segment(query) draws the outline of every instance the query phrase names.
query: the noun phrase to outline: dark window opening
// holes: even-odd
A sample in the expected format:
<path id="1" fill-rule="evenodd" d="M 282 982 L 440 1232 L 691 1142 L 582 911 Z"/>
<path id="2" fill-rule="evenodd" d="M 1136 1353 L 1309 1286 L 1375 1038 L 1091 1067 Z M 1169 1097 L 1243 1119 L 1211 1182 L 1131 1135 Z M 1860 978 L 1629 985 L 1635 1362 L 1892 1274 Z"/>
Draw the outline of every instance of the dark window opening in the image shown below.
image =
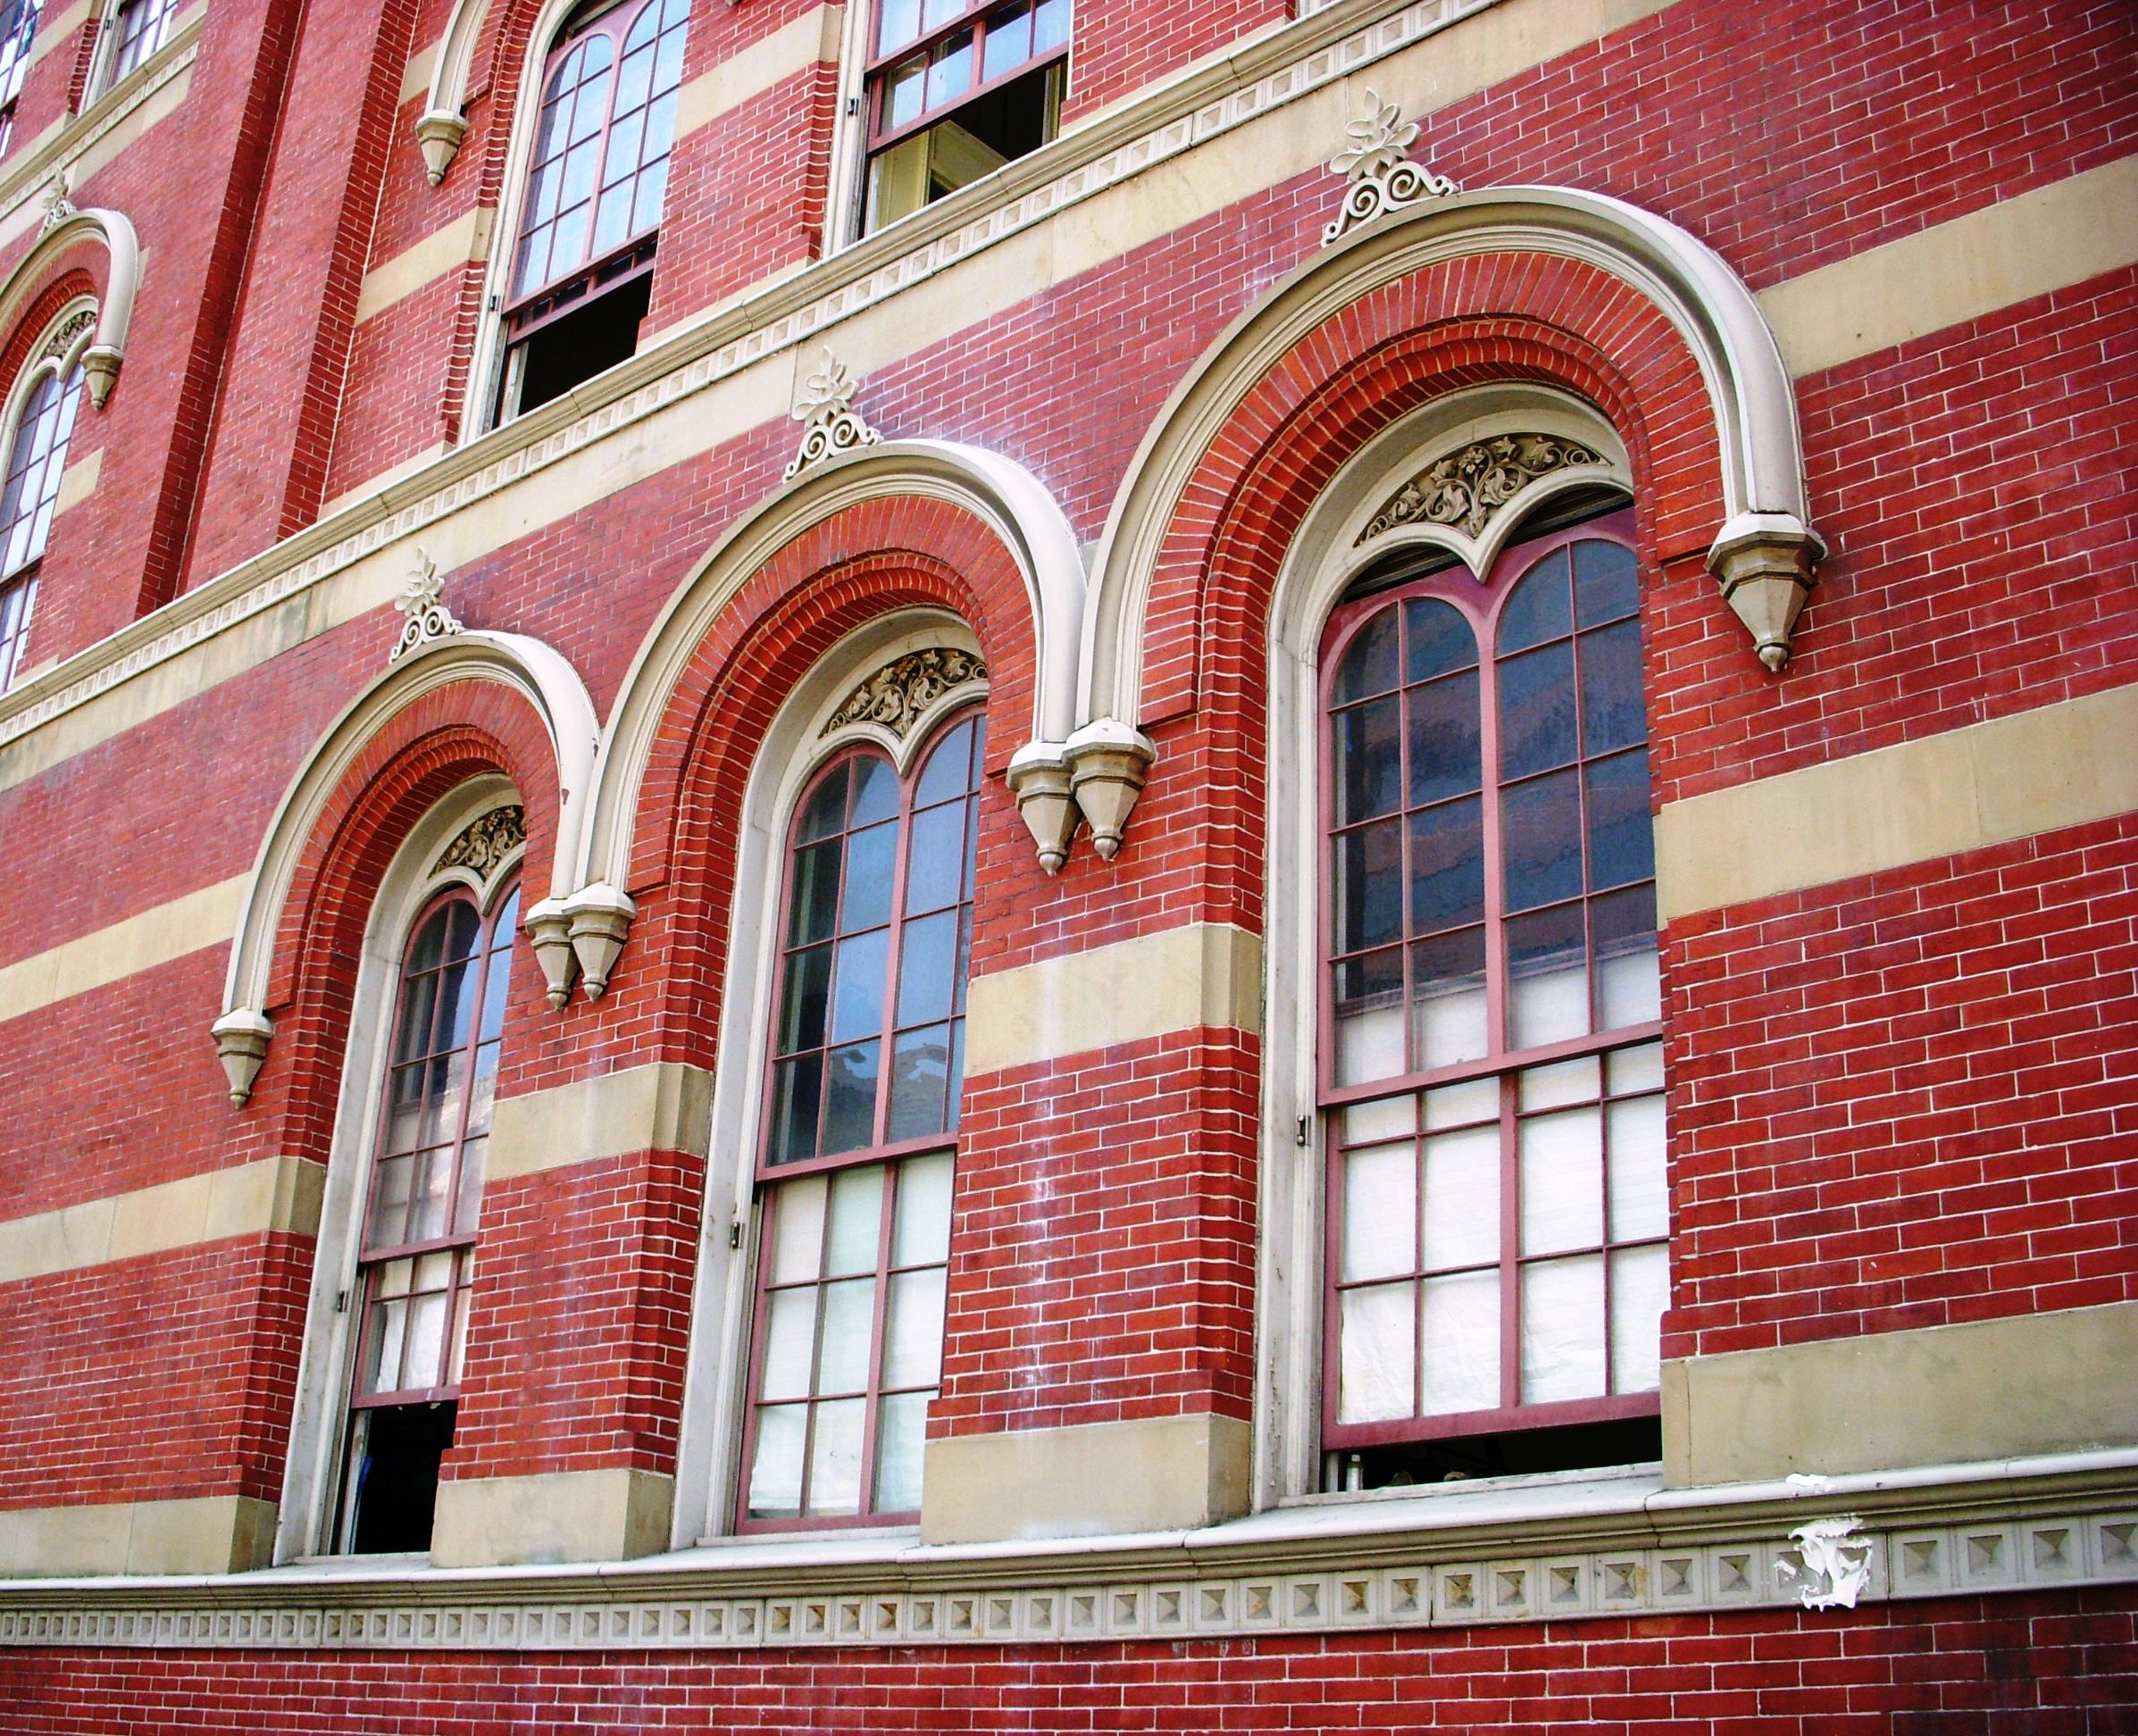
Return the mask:
<path id="1" fill-rule="evenodd" d="M 1446 1483 L 1475 1479 L 1602 1468 L 1653 1462 L 1662 1458 L 1659 1418 L 1649 1416 L 1480 1436 L 1461 1436 L 1363 1448 L 1355 1452 L 1330 1454 L 1329 1491 Z"/>
<path id="2" fill-rule="evenodd" d="M 430 1548 L 440 1463 L 454 1439 L 456 1405 L 449 1403 L 372 1408 L 360 1413 L 353 1440 L 351 1552 L 359 1554 L 423 1552 Z"/>
<path id="3" fill-rule="evenodd" d="M 633 355 L 649 305 L 654 245 L 650 238 L 600 267 L 538 296 L 507 316 L 508 346 L 497 420 L 524 414 Z"/>

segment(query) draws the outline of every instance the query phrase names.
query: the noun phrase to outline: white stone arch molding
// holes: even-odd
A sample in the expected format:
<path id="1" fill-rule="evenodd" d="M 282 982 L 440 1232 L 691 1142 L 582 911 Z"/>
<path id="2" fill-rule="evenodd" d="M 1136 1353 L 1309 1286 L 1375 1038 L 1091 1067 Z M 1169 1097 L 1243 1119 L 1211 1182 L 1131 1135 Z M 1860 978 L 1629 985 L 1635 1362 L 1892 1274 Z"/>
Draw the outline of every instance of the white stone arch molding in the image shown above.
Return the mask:
<path id="1" fill-rule="evenodd" d="M 365 747 L 399 714 L 427 695 L 455 680 L 474 680 L 498 683 L 523 697 L 540 717 L 551 741 L 559 781 L 558 832 L 548 897 L 535 910 L 559 904 L 579 851 L 598 744 L 598 725 L 590 698 L 574 668 L 559 654 L 540 641 L 514 634 L 463 630 L 407 651 L 347 706 L 319 740 L 287 791 L 268 828 L 240 913 L 226 982 L 224 1011 L 211 1028 L 236 1105 L 244 1106 L 272 1037 L 266 1009 L 276 936 L 301 857 L 330 799 Z M 565 934 L 541 931 L 530 910 L 525 922 L 547 980 L 552 1006 L 562 1006 L 572 985 L 571 946 Z"/>
<path id="2" fill-rule="evenodd" d="M 724 537 L 687 578 L 656 622 L 627 673 L 604 733 L 572 909 L 615 913 L 625 928 L 637 908 L 630 895 L 636 822 L 645 775 L 658 730 L 691 658 L 741 587 L 795 538 L 842 511 L 875 497 L 916 497 L 948 501 L 974 513 L 1003 541 L 1023 577 L 1032 617 L 1036 657 L 1031 739 L 1013 757 L 1013 784 L 1018 758 L 1060 753 L 1073 721 L 1084 580 L 1082 561 L 1068 521 L 1044 486 L 1015 462 L 977 448 L 942 441 L 883 441 L 812 467 Z"/>
<path id="3" fill-rule="evenodd" d="M 414 123 L 414 134 L 425 163 L 429 180 L 435 186 L 442 181 L 468 129 L 465 108 L 475 50 L 489 10 L 490 0 L 455 0 L 438 44 L 424 108 Z"/>
<path id="4" fill-rule="evenodd" d="M 123 213 L 105 209 L 66 210 L 43 233 L 0 285 L 0 334 L 13 330 L 61 256 L 85 242 L 101 246 L 107 254 L 107 271 L 93 335 L 80 358 L 92 405 L 101 410 L 108 400 L 121 364 L 139 280 L 140 249 L 134 228 Z"/>
<path id="5" fill-rule="evenodd" d="M 1576 260 L 1599 268 L 1639 293 L 1669 320 L 1694 355 L 1716 421 L 1725 513 L 1706 562 L 1771 672 L 1786 664 L 1789 635 L 1825 545 L 1811 528 L 1793 388 L 1775 339 L 1750 289 L 1720 256 L 1675 223 L 1622 200 L 1573 188 L 1541 186 L 1489 188 L 1420 202 L 1357 229 L 1291 272 L 1230 327 L 1174 391 L 1130 465 L 1095 556 L 1080 695 L 1081 717 L 1134 722 L 1141 708 L 1145 619 L 1164 539 L 1194 470 L 1247 395 L 1295 346 L 1332 316 L 1381 286 L 1440 263 L 1487 253 L 1530 253 Z"/>

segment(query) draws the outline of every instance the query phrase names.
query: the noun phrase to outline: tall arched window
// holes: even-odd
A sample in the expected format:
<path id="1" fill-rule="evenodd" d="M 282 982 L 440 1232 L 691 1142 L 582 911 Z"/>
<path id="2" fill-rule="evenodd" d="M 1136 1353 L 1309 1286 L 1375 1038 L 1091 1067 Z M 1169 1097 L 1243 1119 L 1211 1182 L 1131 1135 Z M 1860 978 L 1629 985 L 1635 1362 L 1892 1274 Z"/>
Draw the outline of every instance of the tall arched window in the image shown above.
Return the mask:
<path id="1" fill-rule="evenodd" d="M 357 1329 L 334 1537 L 340 1550 L 361 1553 L 426 1549 L 429 1546 L 440 1460 L 454 1433 L 490 1113 L 520 902 L 517 885 L 507 885 L 485 907 L 468 887 L 457 885 L 432 898 L 418 918 L 403 953 L 373 1156 L 363 1208 L 353 1297 Z"/>
<path id="2" fill-rule="evenodd" d="M 1373 1481 L 1652 1456 L 1666 1236 L 1661 1022 L 1637 580 L 1625 513 L 1509 547 L 1482 578 L 1442 554 L 1371 574 L 1331 618 L 1324 641 L 1324 945 L 1319 1069 L 1329 1142 L 1324 1441 Z"/>
<path id="3" fill-rule="evenodd" d="M 757 1165 L 761 1230 L 739 1526 L 749 1529 L 902 1519 L 918 1513 L 925 1413 L 939 1383 L 984 727 L 979 712 L 969 710 L 940 729 L 904 779 L 881 750 L 864 747 L 839 755 L 807 785 L 794 816 L 788 855 L 764 1138 Z"/>
<path id="4" fill-rule="evenodd" d="M 4 484 L 0 488 L 0 692 L 12 684 L 24 660 L 38 576 L 85 380 L 80 358 L 94 331 L 95 308 L 80 306 L 68 310 L 56 322 L 18 384 L 12 405 Z"/>
<path id="5" fill-rule="evenodd" d="M 632 355 L 647 306 L 674 131 L 689 0 L 599 0 L 574 13 L 554 40 L 543 68 L 540 104 L 504 309 L 506 348 L 498 410 L 499 421 L 533 408 Z"/>

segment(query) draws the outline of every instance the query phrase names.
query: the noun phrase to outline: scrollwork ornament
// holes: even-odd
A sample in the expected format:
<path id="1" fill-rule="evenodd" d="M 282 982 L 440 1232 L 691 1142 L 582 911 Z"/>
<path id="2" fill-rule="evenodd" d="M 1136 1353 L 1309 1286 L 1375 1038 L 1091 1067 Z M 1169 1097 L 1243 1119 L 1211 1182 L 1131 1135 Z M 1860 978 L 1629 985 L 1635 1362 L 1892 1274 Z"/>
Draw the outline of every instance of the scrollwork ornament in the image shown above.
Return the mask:
<path id="1" fill-rule="evenodd" d="M 75 313 L 54 330 L 40 350 L 38 360 L 63 358 L 81 337 L 96 325 L 98 312 L 93 307 L 85 307 Z"/>
<path id="2" fill-rule="evenodd" d="M 1347 177 L 1349 183 L 1337 215 L 1323 230 L 1323 245 L 1330 246 L 1351 230 L 1392 211 L 1426 199 L 1450 196 L 1463 190 L 1457 182 L 1408 160 L 1407 154 L 1421 134 L 1417 122 L 1403 119 L 1398 106 L 1368 89 L 1366 112 L 1346 125 L 1350 144 L 1328 163 L 1330 171 Z"/>
<path id="3" fill-rule="evenodd" d="M 821 731 L 823 736 L 857 722 L 870 722 L 886 730 L 901 740 L 947 692 L 986 680 L 987 671 L 980 657 L 957 647 L 931 647 L 905 655 L 881 668 L 850 692 Z"/>
<path id="4" fill-rule="evenodd" d="M 1540 478 L 1572 467 L 1604 464 L 1602 455 L 1575 441 L 1540 433 L 1515 433 L 1479 440 L 1438 460 L 1396 490 L 1356 539 L 1355 547 L 1403 525 L 1419 522 L 1447 525 L 1475 538 L 1492 517 L 1524 488 Z"/>
<path id="5" fill-rule="evenodd" d="M 393 605 L 405 615 L 405 624 L 388 659 L 389 665 L 417 647 L 439 638 L 462 633 L 464 625 L 442 603 L 442 580 L 432 560 L 419 547 L 416 551 L 418 564 L 409 576 Z"/>
<path id="6" fill-rule="evenodd" d="M 78 213 L 71 198 L 71 184 L 67 171 L 63 167 L 54 172 L 41 196 L 42 215 L 39 229 L 40 238 Z"/>
<path id="7" fill-rule="evenodd" d="M 507 805 L 490 810 L 469 824 L 447 847 L 434 866 L 434 872 L 455 867 L 466 867 L 485 881 L 525 842 L 525 809 L 521 805 Z"/>
<path id="8" fill-rule="evenodd" d="M 781 478 L 789 482 L 809 467 L 860 447 L 878 443 L 881 437 L 851 406 L 858 385 L 850 372 L 826 346 L 822 365 L 805 380 L 803 396 L 791 413 L 794 419 L 806 424 L 801 446 Z"/>

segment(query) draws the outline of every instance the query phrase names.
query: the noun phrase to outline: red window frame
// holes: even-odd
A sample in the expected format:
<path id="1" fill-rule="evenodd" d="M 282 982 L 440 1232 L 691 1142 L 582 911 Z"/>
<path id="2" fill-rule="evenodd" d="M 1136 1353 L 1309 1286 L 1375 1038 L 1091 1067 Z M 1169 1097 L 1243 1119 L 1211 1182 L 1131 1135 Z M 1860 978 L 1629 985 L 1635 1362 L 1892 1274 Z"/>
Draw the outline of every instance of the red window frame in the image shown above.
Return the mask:
<path id="1" fill-rule="evenodd" d="M 984 714 L 975 705 L 960 708 L 931 728 L 905 774 L 875 746 L 856 746 L 832 756 L 806 781 L 789 824 L 779 907 L 780 962 L 773 986 L 773 1024 L 762 1077 L 764 1112 L 755 1179 L 762 1206 L 752 1302 L 746 1415 L 734 1508 L 735 1527 L 744 1532 L 836 1529 L 910 1521 L 918 1509 L 876 1507 L 879 1424 L 883 1399 L 936 1391 L 940 1377 L 931 1382 L 890 1384 L 885 1378 L 886 1314 L 893 1278 L 947 1265 L 948 1257 L 899 1261 L 894 1235 L 909 1162 L 943 1153 L 955 1167 L 981 772 L 985 748 Z M 830 1022 L 837 975 L 828 979 L 825 1039 L 813 1050 L 827 1061 L 818 1089 L 818 1154 L 778 1162 L 774 1144 L 781 1137 L 780 1022 L 796 959 L 823 942 L 794 943 L 798 869 L 804 849 L 836 838 L 841 841 L 839 896 L 830 931 L 834 956 L 841 939 L 848 887 L 846 841 L 859 830 L 848 821 L 839 831 L 803 839 L 802 827 L 812 801 L 829 780 L 865 757 L 883 762 L 898 779 L 897 841 L 888 908 L 889 928 L 876 1038 L 880 1046 L 870 1143 L 832 1154 L 821 1151 L 831 1086 L 829 1059 L 838 1047 Z M 774 1292 L 815 1285 L 821 1293 L 839 1281 L 866 1276 L 875 1282 L 864 1388 L 762 1398 Z M 945 1022 L 929 1017 L 898 1023 L 903 956 L 907 929 L 949 912 L 955 931 L 944 1120 L 941 1130 L 899 1139 L 889 1137 L 897 1039 Z M 773 1269 L 784 1184 L 875 1167 L 884 1169 L 873 1272 L 854 1272 L 778 1282 Z M 965 812 L 956 903 L 914 913 L 906 909 L 917 813 L 948 808 L 951 799 L 919 805 L 920 787 L 937 753 L 970 724 L 968 772 L 955 799 Z M 856 1511 L 810 1514 L 814 1431 L 820 1406 L 858 1398 L 864 1401 Z M 750 1504 L 761 1423 L 766 1411 L 800 1407 L 806 1415 L 795 1514 L 753 1515 Z M 825 1311 L 820 1298 L 814 1332 L 823 1333 Z M 822 1358 L 821 1335 L 812 1356 L 813 1380 Z"/>
<path id="2" fill-rule="evenodd" d="M 1073 3 L 1071 7 L 1071 28 L 1057 45 L 1027 56 L 991 79 L 973 80 L 954 101 L 936 108 L 924 107 L 914 119 L 887 129 L 883 117 L 889 89 L 889 74 L 919 57 L 931 57 L 935 48 L 966 29 L 973 30 L 972 60 L 976 72 L 984 70 L 986 38 L 990 23 L 1025 5 L 1035 11 L 1039 0 L 969 0 L 953 18 L 924 29 L 889 51 L 879 51 L 886 0 L 874 0 L 870 23 L 869 45 L 864 67 L 865 102 L 869 123 L 868 154 L 873 156 L 908 137 L 955 115 L 958 109 L 1017 79 L 1068 58 L 1073 33 Z"/>
<path id="3" fill-rule="evenodd" d="M 1611 1156 L 1605 1134 L 1599 1242 L 1606 1312 L 1603 1336 L 1604 1395 L 1528 1403 L 1522 1399 L 1522 1269 L 1548 1259 L 1583 1256 L 1589 1248 L 1522 1252 L 1518 1123 L 1528 1118 L 1516 1096 L 1524 1075 L 1553 1063 L 1598 1057 L 1599 1114 L 1608 1119 L 1608 1104 L 1655 1094 L 1646 1086 L 1616 1094 L 1608 1082 L 1608 1057 L 1659 1043 L 1665 1028 L 1659 1017 L 1516 1048 L 1509 1028 L 1504 821 L 1505 789 L 1548 772 L 1501 780 L 1499 693 L 1500 618 L 1521 580 L 1548 558 L 1581 542 L 1603 541 L 1634 549 L 1630 507 L 1503 548 L 1484 581 L 1461 564 L 1448 566 L 1339 605 L 1324 630 L 1318 712 L 1321 849 L 1318 907 L 1317 1099 L 1326 1131 L 1322 1430 L 1324 1448 L 1340 1450 L 1650 1416 L 1660 1412 L 1657 1391 L 1613 1392 L 1610 1256 L 1619 1249 L 1667 1245 L 1667 1234 L 1611 1239 Z M 1348 1085 L 1337 1083 L 1335 846 L 1337 825 L 1335 742 L 1336 683 L 1346 654 L 1364 629 L 1384 612 L 1426 597 L 1452 604 L 1475 633 L 1483 862 L 1487 1053 L 1483 1056 Z M 1340 1297 L 1344 1290 L 1444 1275 L 1419 1260 L 1417 1271 L 1343 1280 L 1344 1158 L 1351 1148 L 1427 1137 L 1422 1106 L 1425 1091 L 1481 1080 L 1498 1081 L 1499 1149 L 1498 1251 L 1486 1266 L 1499 1271 L 1499 1405 L 1461 1413 L 1424 1415 L 1419 1341 L 1413 1344 L 1413 1415 L 1385 1420 L 1340 1422 Z M 1418 1100 L 1414 1135 L 1394 1133 L 1348 1145 L 1341 1137 L 1346 1108 L 1409 1098 Z M 1581 808 L 1582 892 L 1591 1026 L 1601 1024 L 1599 960 L 1591 906 L 1624 887 L 1592 887 L 1587 806 Z M 1405 957 L 1401 1014 L 1409 1045 L 1413 931 L 1407 855 L 1399 945 Z M 1400 795 L 1392 814 L 1408 837 L 1411 814 L 1432 805 L 1410 802 L 1409 729 L 1399 725 Z M 1577 733 L 1576 772 L 1624 749 L 1588 755 Z M 1579 639 L 1574 628 L 1523 650 Z M 1415 685 L 1402 671 L 1394 694 Z M 1564 899 L 1521 914 L 1561 907 Z"/>
<path id="4" fill-rule="evenodd" d="M 0 488 L 0 693 L 13 685 L 26 651 L 43 557 L 86 379 L 78 359 L 63 371 L 48 368 L 24 394 L 9 444 L 4 482 Z"/>

